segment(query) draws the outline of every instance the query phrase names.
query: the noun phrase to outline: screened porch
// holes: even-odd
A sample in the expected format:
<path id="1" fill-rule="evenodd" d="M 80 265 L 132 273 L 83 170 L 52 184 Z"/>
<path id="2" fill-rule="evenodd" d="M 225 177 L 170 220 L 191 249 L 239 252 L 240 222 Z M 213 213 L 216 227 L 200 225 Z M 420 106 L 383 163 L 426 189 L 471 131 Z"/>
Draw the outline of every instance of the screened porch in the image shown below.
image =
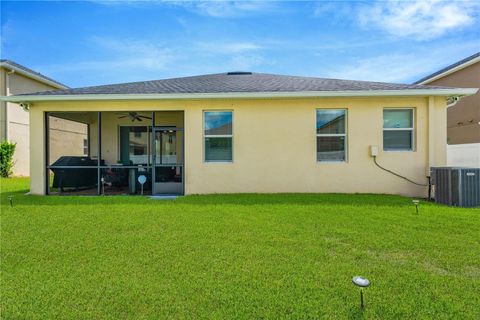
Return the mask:
<path id="1" fill-rule="evenodd" d="M 48 174 L 45 182 L 47 194 L 76 195 L 179 195 L 184 193 L 184 111 L 160 111 L 132 112 L 125 112 L 49 112 L 45 114 L 46 138 L 46 167 Z M 63 119 L 75 124 L 83 133 L 83 143 L 71 144 L 59 130 L 54 130 L 52 124 L 57 119 Z"/>

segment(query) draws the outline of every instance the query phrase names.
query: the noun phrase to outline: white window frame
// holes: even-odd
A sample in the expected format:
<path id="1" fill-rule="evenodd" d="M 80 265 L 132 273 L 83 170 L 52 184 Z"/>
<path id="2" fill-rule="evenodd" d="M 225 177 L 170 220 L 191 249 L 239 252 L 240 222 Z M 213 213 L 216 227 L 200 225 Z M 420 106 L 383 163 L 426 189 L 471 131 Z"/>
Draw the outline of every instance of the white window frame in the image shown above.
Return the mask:
<path id="1" fill-rule="evenodd" d="M 203 140 L 203 162 L 206 163 L 233 163 L 234 155 L 234 141 L 233 137 L 234 127 L 234 114 L 233 110 L 226 110 L 222 109 L 220 110 L 214 109 L 210 109 L 208 110 L 203 110 L 202 122 L 203 122 L 202 128 Z M 229 135 L 217 135 L 205 134 L 206 129 L 205 126 L 205 114 L 209 112 L 227 112 L 231 113 L 232 123 L 232 133 Z M 206 139 L 209 138 L 231 138 L 232 158 L 231 160 L 207 160 L 206 157 Z"/>
<path id="2" fill-rule="evenodd" d="M 316 150 L 315 155 L 317 163 L 344 163 L 348 162 L 348 108 L 315 108 L 315 129 L 316 137 L 344 137 L 344 154 L 345 152 L 344 160 L 318 160 L 318 147 L 317 138 L 315 142 Z M 323 110 L 331 110 L 340 111 L 340 110 L 345 112 L 345 133 L 341 134 L 321 134 L 317 133 L 316 123 L 317 124 L 318 111 L 322 111 Z"/>
<path id="3" fill-rule="evenodd" d="M 411 107 L 399 107 L 397 108 L 393 107 L 389 107 L 387 108 L 383 108 L 382 113 L 382 139 L 383 151 L 388 152 L 411 152 L 415 151 L 415 108 Z M 408 127 L 402 128 L 387 128 L 383 127 L 384 125 L 384 111 L 387 110 L 411 110 L 412 119 L 412 126 L 407 128 Z M 384 132 L 386 131 L 410 131 L 411 133 L 411 148 L 409 149 L 386 149 L 384 143 Z"/>

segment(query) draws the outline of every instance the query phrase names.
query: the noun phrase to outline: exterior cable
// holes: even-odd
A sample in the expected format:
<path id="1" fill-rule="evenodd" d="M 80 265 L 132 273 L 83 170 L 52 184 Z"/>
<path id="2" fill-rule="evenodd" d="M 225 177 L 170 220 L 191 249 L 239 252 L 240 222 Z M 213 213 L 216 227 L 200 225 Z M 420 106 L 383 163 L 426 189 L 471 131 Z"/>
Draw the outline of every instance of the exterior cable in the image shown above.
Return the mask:
<path id="1" fill-rule="evenodd" d="M 376 156 L 373 156 L 373 159 L 376 166 L 385 171 L 389 173 L 407 181 L 411 183 L 419 186 L 423 186 L 425 187 L 429 186 L 428 184 L 424 184 L 418 183 L 403 176 L 390 170 L 385 168 L 378 164 L 377 159 L 376 161 Z"/>

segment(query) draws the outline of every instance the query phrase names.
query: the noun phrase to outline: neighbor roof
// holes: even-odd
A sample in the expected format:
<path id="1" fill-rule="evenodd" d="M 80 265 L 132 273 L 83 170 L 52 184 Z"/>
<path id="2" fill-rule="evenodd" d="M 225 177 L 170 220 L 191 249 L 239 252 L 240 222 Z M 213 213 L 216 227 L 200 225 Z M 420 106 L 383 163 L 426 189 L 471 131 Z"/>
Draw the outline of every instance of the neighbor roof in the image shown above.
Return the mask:
<path id="1" fill-rule="evenodd" d="M 448 66 L 423 78 L 413 83 L 416 84 L 426 84 L 449 74 L 464 68 L 470 65 L 480 61 L 480 52 L 479 52 Z"/>
<path id="2" fill-rule="evenodd" d="M 436 95 L 469 94 L 474 89 L 438 87 L 419 85 L 331 79 L 244 72 L 229 72 L 227 73 L 213 74 L 149 81 L 127 83 L 48 91 L 9 97 L 18 101 L 84 100 L 133 99 L 175 99 L 220 98 L 242 98 L 299 97 L 342 96 L 364 96 L 379 95 L 383 96 L 404 95 Z"/>
<path id="3" fill-rule="evenodd" d="M 15 62 L 10 60 L 4 59 L 0 59 L 0 67 L 13 70 L 17 72 L 26 76 L 60 89 L 65 89 L 69 88 L 69 87 L 40 73 L 33 70 Z"/>

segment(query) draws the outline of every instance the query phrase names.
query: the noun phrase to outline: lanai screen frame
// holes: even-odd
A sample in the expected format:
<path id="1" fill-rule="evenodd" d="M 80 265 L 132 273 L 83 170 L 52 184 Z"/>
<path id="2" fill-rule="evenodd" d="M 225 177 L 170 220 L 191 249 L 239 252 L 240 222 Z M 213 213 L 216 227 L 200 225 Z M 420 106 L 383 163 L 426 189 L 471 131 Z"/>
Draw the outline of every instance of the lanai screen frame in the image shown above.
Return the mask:
<path id="1" fill-rule="evenodd" d="M 50 125 L 49 116 L 55 116 L 55 113 L 62 113 L 62 110 L 57 112 L 44 112 L 44 126 L 45 130 L 44 151 L 45 157 L 44 161 L 45 175 L 45 194 L 50 195 L 50 169 L 97 169 L 97 195 L 103 195 L 102 190 L 102 169 L 112 167 L 112 165 L 101 165 L 102 155 L 102 113 L 111 111 L 97 111 L 97 166 L 54 166 L 50 165 Z M 152 129 L 150 132 L 154 132 L 153 128 L 156 128 L 155 119 L 155 113 L 163 111 L 174 111 L 182 113 L 183 128 L 176 128 L 177 131 L 182 131 L 183 135 L 182 148 L 182 163 L 175 166 L 182 166 L 182 194 L 185 194 L 185 110 L 154 110 L 156 111 L 136 111 L 146 113 L 151 112 L 151 125 Z M 154 137 L 151 141 L 150 153 L 147 157 L 152 157 L 152 162 L 146 166 L 141 166 L 151 173 L 151 185 L 152 195 L 155 188 L 155 163 L 153 163 L 153 156 L 155 152 L 155 140 Z M 88 135 L 89 157 L 91 153 L 90 144 L 90 130 L 91 126 L 89 125 Z M 123 169 L 137 169 L 139 166 L 132 166 L 122 166 Z M 71 113 L 77 113 L 80 111 L 72 111 Z M 71 112 L 63 112 L 64 113 L 69 113 Z"/>

